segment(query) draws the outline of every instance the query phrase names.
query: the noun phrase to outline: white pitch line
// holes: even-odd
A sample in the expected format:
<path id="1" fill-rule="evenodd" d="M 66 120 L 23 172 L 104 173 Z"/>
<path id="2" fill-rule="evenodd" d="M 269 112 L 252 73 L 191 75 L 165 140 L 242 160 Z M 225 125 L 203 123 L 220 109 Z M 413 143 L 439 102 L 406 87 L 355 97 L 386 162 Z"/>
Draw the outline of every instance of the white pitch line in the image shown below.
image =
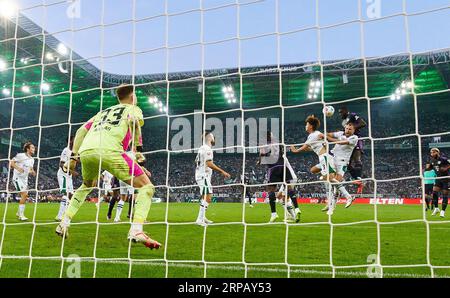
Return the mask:
<path id="1" fill-rule="evenodd" d="M 253 268 L 251 263 L 247 263 L 248 267 L 248 271 L 264 272 L 281 273 L 287 273 L 288 269 L 272 268 L 266 268 L 259 265 L 254 265 Z M 426 275 L 406 273 L 402 274 L 398 273 L 384 273 L 383 276 L 386 277 L 391 277 L 418 278 L 431 278 L 431 275 Z M 321 270 L 303 269 L 291 269 L 290 272 L 293 273 L 316 274 L 325 275 L 332 275 L 331 269 L 328 271 Z M 229 266 L 212 264 L 208 264 L 208 269 L 217 269 L 233 271 L 244 270 L 243 265 L 242 267 L 236 266 Z M 202 269 L 205 267 L 203 265 L 193 264 L 186 264 L 174 263 L 168 265 L 171 267 L 190 268 L 195 269 Z M 363 272 L 353 271 L 343 271 L 336 274 L 341 275 L 357 277 L 368 277 L 367 273 Z M 151 263 L 135 261 L 132 265 L 149 266 L 165 266 L 165 263 Z M 105 260 L 106 263 L 129 264 L 128 262 L 120 261 L 109 260 Z M 450 278 L 450 275 L 442 275 L 441 278 Z M 87 261 L 91 262 L 90 260 Z"/>
<path id="2" fill-rule="evenodd" d="M 285 273 L 287 274 L 288 270 L 279 268 L 267 268 L 260 265 L 252 265 L 251 263 L 247 263 L 247 271 L 277 273 Z M 391 273 L 383 272 L 383 278 L 431 278 L 431 274 L 429 275 L 408 273 Z M 244 270 L 244 263 L 242 266 L 213 264 L 207 264 L 207 269 L 217 269 L 229 271 L 237 271 Z M 332 276 L 331 267 L 330 271 L 310 269 L 290 269 L 290 273 L 328 275 Z M 132 266 L 166 267 L 166 262 L 161 261 L 150 262 L 146 261 L 132 260 Z M 358 271 L 341 271 L 336 274 L 342 276 L 343 276 L 368 278 L 367 272 Z M 169 267 L 199 269 L 204 269 L 204 264 L 194 264 L 172 263 L 169 261 Z M 79 262 L 97 262 L 113 264 L 129 265 L 130 261 L 122 261 L 97 259 L 95 260 L 83 260 Z M 450 275 L 439 275 L 438 278 L 450 278 Z M 337 270 L 345 270 L 345 268 L 340 268 Z M 300 267 L 302 266 L 295 265 L 293 267 Z M 60 261 L 58 260 L 52 259 L 51 261 Z M 366 265 L 370 267 L 370 264 Z"/>

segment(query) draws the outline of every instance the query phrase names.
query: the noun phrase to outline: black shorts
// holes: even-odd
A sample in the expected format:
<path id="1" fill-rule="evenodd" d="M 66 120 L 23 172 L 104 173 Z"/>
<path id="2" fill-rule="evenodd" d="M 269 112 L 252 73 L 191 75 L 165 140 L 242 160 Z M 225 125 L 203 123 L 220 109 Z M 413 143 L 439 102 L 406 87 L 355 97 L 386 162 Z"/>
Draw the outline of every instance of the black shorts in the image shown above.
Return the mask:
<path id="1" fill-rule="evenodd" d="M 119 190 L 120 186 L 120 184 L 119 180 L 115 177 L 113 177 L 112 182 L 112 189 L 115 190 Z"/>
<path id="2" fill-rule="evenodd" d="M 435 185 L 431 184 L 425 184 L 425 194 L 430 195 L 433 193 L 433 186 Z"/>
<path id="3" fill-rule="evenodd" d="M 436 179 L 434 185 L 434 186 L 438 187 L 442 190 L 447 190 L 449 186 L 449 178 L 445 178 L 443 179 Z M 438 176 L 437 178 L 439 178 Z"/>
<path id="4" fill-rule="evenodd" d="M 293 179 L 293 178 L 289 169 L 283 165 L 275 165 L 267 169 L 267 177 L 268 183 L 281 183 L 285 181 L 287 182 Z M 283 176 L 286 171 L 286 177 Z"/>

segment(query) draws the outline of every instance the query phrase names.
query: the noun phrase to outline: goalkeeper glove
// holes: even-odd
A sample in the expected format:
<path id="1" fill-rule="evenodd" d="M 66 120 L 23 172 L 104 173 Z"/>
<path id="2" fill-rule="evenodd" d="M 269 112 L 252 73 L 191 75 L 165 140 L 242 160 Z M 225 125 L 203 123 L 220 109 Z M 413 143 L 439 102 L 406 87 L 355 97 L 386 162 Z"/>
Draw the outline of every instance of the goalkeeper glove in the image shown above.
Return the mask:
<path id="1" fill-rule="evenodd" d="M 137 163 L 140 164 L 144 163 L 145 161 L 146 160 L 144 155 L 142 154 L 143 148 L 142 146 L 136 146 L 135 158 Z"/>
<path id="2" fill-rule="evenodd" d="M 136 161 L 139 165 L 140 164 L 144 163 L 146 159 L 145 160 L 145 156 L 142 153 L 138 152 L 137 151 L 135 155 Z"/>

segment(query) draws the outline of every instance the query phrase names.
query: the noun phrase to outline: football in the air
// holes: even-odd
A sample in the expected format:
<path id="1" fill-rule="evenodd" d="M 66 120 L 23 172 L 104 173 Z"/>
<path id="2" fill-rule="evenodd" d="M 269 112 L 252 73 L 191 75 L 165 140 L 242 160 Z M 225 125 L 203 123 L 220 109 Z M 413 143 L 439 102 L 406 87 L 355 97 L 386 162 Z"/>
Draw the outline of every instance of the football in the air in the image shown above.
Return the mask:
<path id="1" fill-rule="evenodd" d="M 323 109 L 323 113 L 328 117 L 334 116 L 333 115 L 335 111 L 333 107 L 331 106 L 325 106 Z"/>

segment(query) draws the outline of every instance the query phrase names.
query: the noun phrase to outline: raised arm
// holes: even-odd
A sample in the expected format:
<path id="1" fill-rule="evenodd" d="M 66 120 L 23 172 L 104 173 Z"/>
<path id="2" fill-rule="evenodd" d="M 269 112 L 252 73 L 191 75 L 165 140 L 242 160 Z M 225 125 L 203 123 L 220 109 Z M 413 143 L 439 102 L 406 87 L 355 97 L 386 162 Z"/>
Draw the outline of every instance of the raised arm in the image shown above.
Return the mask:
<path id="1" fill-rule="evenodd" d="M 266 146 L 270 149 L 267 150 L 267 152 L 262 152 L 260 151 L 257 163 L 255 164 L 260 165 L 261 163 L 261 157 L 263 157 L 270 156 L 271 152 L 270 147 Z M 266 147 L 261 148 L 264 149 L 264 148 Z"/>

